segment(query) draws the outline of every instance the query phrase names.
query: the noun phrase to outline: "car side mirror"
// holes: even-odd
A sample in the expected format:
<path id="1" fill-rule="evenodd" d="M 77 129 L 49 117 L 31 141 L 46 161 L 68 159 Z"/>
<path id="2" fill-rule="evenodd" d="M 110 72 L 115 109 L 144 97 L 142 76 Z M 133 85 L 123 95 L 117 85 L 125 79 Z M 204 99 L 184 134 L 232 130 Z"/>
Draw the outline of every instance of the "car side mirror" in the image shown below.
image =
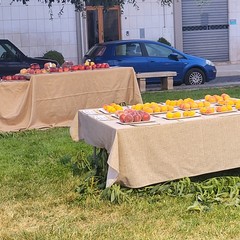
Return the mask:
<path id="1" fill-rule="evenodd" d="M 168 57 L 168 58 L 173 60 L 178 61 L 178 54 L 176 53 L 171 53 Z"/>

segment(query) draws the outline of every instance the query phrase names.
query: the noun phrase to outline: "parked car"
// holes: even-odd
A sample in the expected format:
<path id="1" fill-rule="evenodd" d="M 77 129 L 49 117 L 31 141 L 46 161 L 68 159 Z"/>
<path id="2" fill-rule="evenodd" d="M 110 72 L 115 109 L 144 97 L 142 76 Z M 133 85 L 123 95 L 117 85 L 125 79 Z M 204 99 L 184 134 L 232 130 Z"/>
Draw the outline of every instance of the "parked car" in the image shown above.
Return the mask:
<path id="1" fill-rule="evenodd" d="M 21 51 L 11 42 L 8 40 L 4 39 L 0 39 L 0 77 L 7 75 L 13 75 L 19 73 L 21 69 L 25 68 L 29 68 L 32 63 L 34 63 L 39 64 L 41 68 L 43 68 L 45 63 L 50 62 L 54 63 L 57 65 L 59 65 L 57 61 L 49 59 L 37 58 L 32 58 L 27 56 Z"/>
<path id="2" fill-rule="evenodd" d="M 212 80 L 216 78 L 216 69 L 213 63 L 209 60 L 186 54 L 170 46 L 159 42 L 147 40 L 118 40 L 120 41 L 115 41 L 100 43 L 93 46 L 85 55 L 83 61 L 90 60 L 96 63 L 100 63 L 107 62 L 110 66 L 129 67 L 133 67 L 136 73 L 163 71 L 173 71 L 177 72 L 177 76 L 174 79 L 174 84 L 177 85 L 184 83 L 190 85 L 202 84 L 205 82 Z M 156 79 L 147 79 L 147 83 L 152 83 L 156 82 Z"/>

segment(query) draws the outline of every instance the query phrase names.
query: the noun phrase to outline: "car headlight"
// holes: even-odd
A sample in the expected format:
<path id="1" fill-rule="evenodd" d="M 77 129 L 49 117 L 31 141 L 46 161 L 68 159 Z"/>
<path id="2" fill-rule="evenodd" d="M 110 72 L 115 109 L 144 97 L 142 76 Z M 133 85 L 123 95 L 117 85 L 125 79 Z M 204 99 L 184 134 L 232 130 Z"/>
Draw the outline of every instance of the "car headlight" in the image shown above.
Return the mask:
<path id="1" fill-rule="evenodd" d="M 213 62 L 209 60 L 206 60 L 206 64 L 211 66 L 215 66 Z"/>

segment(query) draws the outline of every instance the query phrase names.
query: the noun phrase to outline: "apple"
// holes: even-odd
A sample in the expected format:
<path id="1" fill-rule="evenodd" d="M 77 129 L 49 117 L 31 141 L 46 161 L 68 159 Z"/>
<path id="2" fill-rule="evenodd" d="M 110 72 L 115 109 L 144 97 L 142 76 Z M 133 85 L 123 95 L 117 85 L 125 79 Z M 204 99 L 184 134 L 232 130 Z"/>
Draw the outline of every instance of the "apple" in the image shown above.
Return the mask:
<path id="1" fill-rule="evenodd" d="M 44 64 L 44 68 L 46 69 L 50 69 L 51 67 L 56 68 L 56 64 L 54 63 L 48 62 Z"/>
<path id="2" fill-rule="evenodd" d="M 12 80 L 12 76 L 10 75 L 9 75 L 5 77 L 5 80 Z"/>
<path id="3" fill-rule="evenodd" d="M 12 80 L 19 80 L 19 76 L 17 75 L 13 75 L 12 78 Z"/>
<path id="4" fill-rule="evenodd" d="M 21 80 L 26 80 L 26 77 L 22 75 L 19 75 L 18 79 Z"/>
<path id="5" fill-rule="evenodd" d="M 27 70 L 28 69 L 24 68 L 20 70 L 20 74 L 27 74 Z"/>
<path id="6" fill-rule="evenodd" d="M 30 66 L 31 69 L 40 69 L 40 65 L 37 63 L 32 63 Z"/>
<path id="7" fill-rule="evenodd" d="M 57 68 L 55 67 L 50 67 L 49 70 L 49 72 L 57 72 Z"/>
<path id="8" fill-rule="evenodd" d="M 42 70 L 41 68 L 41 73 L 45 74 L 46 72 L 47 74 L 47 70 L 43 68 Z"/>
<path id="9" fill-rule="evenodd" d="M 58 70 L 58 72 L 63 72 L 63 68 L 61 66 Z"/>
<path id="10" fill-rule="evenodd" d="M 74 71 L 75 71 L 79 70 L 79 66 L 77 65 L 73 65 L 72 67 L 71 65 L 71 70 Z"/>
<path id="11" fill-rule="evenodd" d="M 85 67 L 85 70 L 90 70 L 91 68 L 91 66 L 87 65 L 83 66 Z"/>
<path id="12" fill-rule="evenodd" d="M 101 65 L 103 64 L 98 63 L 97 65 L 96 63 L 96 68 L 101 68 Z"/>
<path id="13" fill-rule="evenodd" d="M 41 69 L 35 69 L 35 74 L 41 74 L 42 73 Z"/>
<path id="14" fill-rule="evenodd" d="M 28 72 L 30 74 L 35 74 L 35 70 L 33 69 L 29 69 Z"/>
<path id="15" fill-rule="evenodd" d="M 81 70 L 85 70 L 85 66 L 83 65 L 78 65 L 78 69 Z"/>
<path id="16" fill-rule="evenodd" d="M 63 71 L 66 72 L 70 71 L 70 68 L 68 67 L 63 67 Z"/>

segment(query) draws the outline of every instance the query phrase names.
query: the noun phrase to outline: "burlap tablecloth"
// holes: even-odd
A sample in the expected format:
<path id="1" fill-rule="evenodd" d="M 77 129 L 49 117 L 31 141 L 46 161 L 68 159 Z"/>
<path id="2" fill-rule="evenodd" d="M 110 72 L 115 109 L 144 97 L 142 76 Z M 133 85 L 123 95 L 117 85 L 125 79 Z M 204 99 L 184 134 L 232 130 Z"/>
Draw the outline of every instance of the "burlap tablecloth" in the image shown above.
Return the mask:
<path id="1" fill-rule="evenodd" d="M 160 117 L 153 117 L 154 123 L 147 125 L 139 125 L 131 126 L 118 124 L 117 120 L 101 121 L 94 119 L 93 115 L 88 115 L 79 111 L 74 120 L 73 124 L 70 129 L 71 136 L 76 141 L 83 139 L 85 142 L 99 148 L 105 148 L 109 154 L 108 163 L 109 167 L 107 181 L 107 186 L 111 186 L 114 182 L 118 182 L 128 187 L 135 188 L 141 187 L 161 182 L 208 173 L 240 167 L 240 116 L 239 112 L 229 114 L 208 116 L 203 116 L 190 119 L 176 120 L 167 120 Z M 81 127 L 76 128 L 77 125 Z"/>
<path id="2" fill-rule="evenodd" d="M 29 82 L 0 82 L 0 99 L 1 103 L 0 116 L 0 131 L 17 131 L 22 129 L 43 128 L 58 126 L 70 126 L 71 123 L 76 113 L 79 109 L 92 108 L 100 107 L 104 104 L 114 102 L 118 103 L 125 102 L 128 104 L 135 104 L 143 101 L 141 96 L 133 68 L 126 67 L 122 68 L 115 68 L 83 71 L 59 73 L 32 75 Z"/>

